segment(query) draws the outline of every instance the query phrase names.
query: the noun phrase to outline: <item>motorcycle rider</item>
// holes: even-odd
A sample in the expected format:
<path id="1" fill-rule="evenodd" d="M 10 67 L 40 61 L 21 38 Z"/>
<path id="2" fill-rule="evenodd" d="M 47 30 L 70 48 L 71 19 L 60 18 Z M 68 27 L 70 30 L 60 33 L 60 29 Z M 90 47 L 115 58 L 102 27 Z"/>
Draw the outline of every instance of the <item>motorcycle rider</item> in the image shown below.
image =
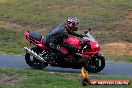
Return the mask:
<path id="1" fill-rule="evenodd" d="M 83 38 L 83 35 L 75 33 L 77 32 L 74 32 L 78 30 L 79 20 L 78 21 L 77 17 L 72 16 L 74 17 L 69 17 L 66 22 L 66 23 L 60 25 L 54 28 L 46 35 L 46 39 L 45 41 L 47 46 L 51 49 L 56 52 L 59 52 L 63 54 L 64 55 L 68 54 L 70 52 L 71 54 L 70 50 L 71 51 L 73 52 L 71 53 L 80 51 L 81 50 L 75 47 L 70 45 L 71 44 L 66 43 L 62 44 L 62 42 L 65 38 L 67 39 L 69 34 L 70 35 L 76 36 L 82 38 Z M 67 52 L 63 52 L 63 49 L 67 49 L 69 51 Z M 65 46 L 62 46 L 63 45 Z"/>

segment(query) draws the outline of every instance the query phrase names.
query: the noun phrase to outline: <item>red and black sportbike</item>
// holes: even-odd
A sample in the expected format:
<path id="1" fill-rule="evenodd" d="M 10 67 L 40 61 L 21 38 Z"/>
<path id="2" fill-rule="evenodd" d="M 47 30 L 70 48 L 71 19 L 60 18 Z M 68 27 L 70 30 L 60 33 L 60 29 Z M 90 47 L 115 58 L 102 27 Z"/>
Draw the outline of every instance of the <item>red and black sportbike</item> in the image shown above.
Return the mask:
<path id="1" fill-rule="evenodd" d="M 73 68 L 81 68 L 83 65 L 86 71 L 93 72 L 93 73 L 100 72 L 105 66 L 105 60 L 102 54 L 100 54 L 100 48 L 98 43 L 93 37 L 90 32 L 90 30 L 86 31 L 85 32 L 85 37 L 84 37 L 81 39 L 78 38 L 74 36 L 69 36 L 69 38 L 62 41 L 62 45 L 64 41 L 65 42 L 66 42 L 73 46 L 74 46 L 80 49 L 81 51 L 78 52 L 73 54 L 69 54 L 66 56 L 63 55 L 57 52 L 54 52 L 47 47 L 44 40 L 46 39 L 40 34 L 35 32 L 25 32 L 25 36 L 26 38 L 29 42 L 35 44 L 32 47 L 28 48 L 29 47 L 24 47 L 24 49 L 26 53 L 25 58 L 26 62 L 29 66 L 33 68 L 42 69 L 49 65 L 50 63 L 50 66 L 58 67 Z M 69 52 L 64 48 L 62 48 L 63 52 Z"/>

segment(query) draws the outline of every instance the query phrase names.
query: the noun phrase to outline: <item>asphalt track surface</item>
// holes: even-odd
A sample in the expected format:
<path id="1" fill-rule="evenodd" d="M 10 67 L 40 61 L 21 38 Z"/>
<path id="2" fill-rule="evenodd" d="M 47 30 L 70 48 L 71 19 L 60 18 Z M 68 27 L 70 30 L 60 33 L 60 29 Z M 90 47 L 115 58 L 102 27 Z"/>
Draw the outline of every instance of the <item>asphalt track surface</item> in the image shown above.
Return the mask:
<path id="1" fill-rule="evenodd" d="M 132 77 L 132 63 L 118 62 L 106 62 L 106 64 L 105 68 L 100 72 L 96 74 L 109 75 L 115 75 L 124 76 L 128 76 Z M 26 70 L 31 69 L 26 63 L 24 57 L 24 56 L 15 55 L 1 54 L 0 55 L 0 68 L 11 68 L 20 69 L 24 69 Z M 64 68 L 56 67 L 55 67 L 47 66 L 44 70 L 58 71 L 65 72 L 71 72 L 80 73 L 81 71 L 81 69 Z"/>

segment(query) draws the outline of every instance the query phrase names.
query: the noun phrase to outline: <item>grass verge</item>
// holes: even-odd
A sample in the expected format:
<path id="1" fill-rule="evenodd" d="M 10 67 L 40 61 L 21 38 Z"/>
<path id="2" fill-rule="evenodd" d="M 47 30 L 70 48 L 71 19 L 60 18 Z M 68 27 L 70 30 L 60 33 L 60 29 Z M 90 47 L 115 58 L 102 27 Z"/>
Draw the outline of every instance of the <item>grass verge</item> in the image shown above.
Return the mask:
<path id="1" fill-rule="evenodd" d="M 84 88 L 80 85 L 79 76 L 80 74 L 75 73 L 71 73 L 55 72 L 47 71 L 31 70 L 22 70 L 8 69 L 4 69 L 0 68 L 0 74 L 4 74 L 12 76 L 13 75 L 21 75 L 22 77 L 22 75 L 27 79 L 24 79 L 20 82 L 16 84 L 11 85 L 1 84 L 0 87 L 3 88 Z M 115 76 L 111 76 L 95 75 L 91 75 L 90 73 L 89 78 L 92 79 L 125 79 L 132 80 L 132 78 L 130 77 L 125 77 Z M 103 88 L 128 88 L 132 87 L 132 85 L 127 85 L 129 86 L 87 86 L 90 88 L 96 88 L 94 87 Z"/>
<path id="2" fill-rule="evenodd" d="M 16 54 L 24 53 L 23 52 L 23 48 L 26 43 L 26 41 L 24 37 L 24 35 L 22 31 L 18 31 L 20 32 L 13 30 L 15 29 L 10 29 L 0 28 L 0 53 L 4 53 L 13 54 L 11 53 Z"/>

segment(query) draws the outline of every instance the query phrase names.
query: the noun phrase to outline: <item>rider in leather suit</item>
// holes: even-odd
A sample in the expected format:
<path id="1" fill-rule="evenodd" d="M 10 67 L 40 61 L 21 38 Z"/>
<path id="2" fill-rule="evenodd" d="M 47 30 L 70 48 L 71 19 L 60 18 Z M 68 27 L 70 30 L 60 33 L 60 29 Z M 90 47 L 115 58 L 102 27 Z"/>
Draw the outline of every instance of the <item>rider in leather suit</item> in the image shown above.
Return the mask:
<path id="1" fill-rule="evenodd" d="M 67 43 L 62 44 L 62 42 L 66 37 L 67 39 L 69 34 L 70 35 L 76 36 L 82 38 L 83 36 L 83 35 L 75 33 L 75 30 L 76 32 L 78 28 L 77 25 L 79 24 L 79 20 L 75 17 L 69 17 L 67 20 L 67 22 L 52 29 L 46 36 L 46 43 L 49 48 L 56 52 L 61 52 L 63 54 L 68 54 L 70 50 L 71 51 L 76 52 L 80 50 L 76 48 L 77 47 L 72 46 Z M 64 48 L 68 49 L 68 53 L 67 51 L 66 53 L 62 51 L 62 47 L 66 47 Z"/>

